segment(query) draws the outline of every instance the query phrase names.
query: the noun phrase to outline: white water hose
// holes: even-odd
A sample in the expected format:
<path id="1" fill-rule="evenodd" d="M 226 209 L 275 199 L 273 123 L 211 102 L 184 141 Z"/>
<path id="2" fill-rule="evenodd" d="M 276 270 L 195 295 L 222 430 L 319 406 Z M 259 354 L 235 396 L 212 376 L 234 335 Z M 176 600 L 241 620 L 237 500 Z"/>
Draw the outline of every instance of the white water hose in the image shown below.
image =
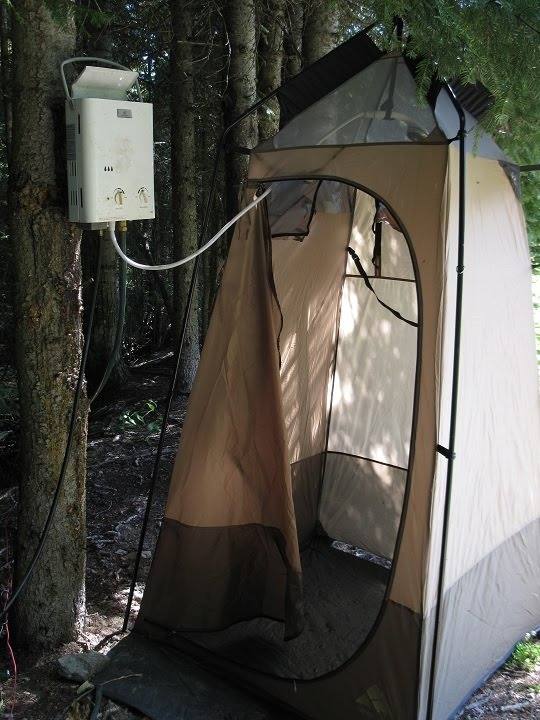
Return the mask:
<path id="1" fill-rule="evenodd" d="M 173 269 L 182 265 L 194 259 L 208 249 L 233 225 L 243 216 L 270 194 L 272 188 L 270 187 L 260 195 L 254 197 L 253 201 L 244 208 L 222 227 L 215 235 L 196 251 L 181 259 L 172 263 L 156 265 L 146 265 L 133 260 L 126 255 L 118 244 L 115 233 L 115 222 L 113 221 L 108 223 L 110 238 L 116 251 L 125 262 L 131 266 L 143 270 L 156 271 Z"/>

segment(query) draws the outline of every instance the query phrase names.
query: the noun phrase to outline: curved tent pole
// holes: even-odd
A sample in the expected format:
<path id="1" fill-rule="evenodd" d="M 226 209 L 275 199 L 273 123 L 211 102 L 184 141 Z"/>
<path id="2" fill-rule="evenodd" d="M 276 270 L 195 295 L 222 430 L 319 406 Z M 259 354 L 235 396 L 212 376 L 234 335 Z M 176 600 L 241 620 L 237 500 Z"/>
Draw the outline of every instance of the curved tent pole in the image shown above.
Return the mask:
<path id="1" fill-rule="evenodd" d="M 455 319 L 450 425 L 448 448 L 437 445 L 437 451 L 448 460 L 446 483 L 440 557 L 431 660 L 427 712 L 427 719 L 431 720 L 433 716 L 437 655 L 444 589 L 444 579 L 446 564 L 446 556 L 451 500 L 454 463 L 459 377 L 463 286 L 465 231 L 465 180 L 466 176 L 465 141 L 466 135 L 464 110 L 451 87 L 446 81 L 445 88 L 459 117 L 459 131 L 457 137 L 459 141 L 459 189 L 458 212 L 458 253 Z"/>

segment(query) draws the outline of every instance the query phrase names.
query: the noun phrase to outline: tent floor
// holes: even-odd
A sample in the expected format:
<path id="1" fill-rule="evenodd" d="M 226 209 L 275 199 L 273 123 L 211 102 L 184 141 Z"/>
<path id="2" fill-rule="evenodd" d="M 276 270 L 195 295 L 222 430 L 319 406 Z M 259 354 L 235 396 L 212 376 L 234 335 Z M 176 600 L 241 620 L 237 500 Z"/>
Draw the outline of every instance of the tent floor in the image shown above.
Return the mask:
<path id="1" fill-rule="evenodd" d="M 138 710 L 152 720 L 246 720 L 294 720 L 297 716 L 268 704 L 203 668 L 194 660 L 176 649 L 146 639 L 132 632 L 117 644 L 108 654 L 110 663 L 92 679 L 93 684 L 102 688 L 104 696 Z"/>
<path id="2" fill-rule="evenodd" d="M 370 562 L 332 547 L 332 541 L 326 538 L 317 538 L 302 554 L 305 613 L 305 629 L 296 639 L 283 641 L 283 624 L 271 620 L 259 619 L 238 623 L 225 630 L 214 632 L 182 633 L 183 636 L 221 656 L 233 660 L 251 668 L 284 678 L 311 679 L 335 670 L 353 656 L 369 633 L 380 610 L 389 576 L 389 571 Z"/>

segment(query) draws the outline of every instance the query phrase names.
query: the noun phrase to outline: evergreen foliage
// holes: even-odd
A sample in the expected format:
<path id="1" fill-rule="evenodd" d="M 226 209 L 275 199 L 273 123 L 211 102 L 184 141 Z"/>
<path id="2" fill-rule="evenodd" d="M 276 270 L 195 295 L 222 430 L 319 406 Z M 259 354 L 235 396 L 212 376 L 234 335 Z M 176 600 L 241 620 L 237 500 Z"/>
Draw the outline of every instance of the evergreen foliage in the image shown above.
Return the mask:
<path id="1" fill-rule="evenodd" d="M 404 52 L 419 62 L 421 84 L 425 89 L 434 75 L 441 79 L 454 78 L 466 83 L 481 82 L 493 95 L 493 106 L 482 122 L 511 158 L 519 164 L 540 163 L 540 6 L 537 0 L 369 0 L 356 4 L 363 15 L 368 5 L 374 19 L 381 22 L 381 42 L 390 50 L 401 45 L 394 32 L 396 16 L 403 18 L 405 23 Z M 523 202 L 526 214 L 533 261 L 536 270 L 540 272 L 540 173 L 522 175 Z"/>

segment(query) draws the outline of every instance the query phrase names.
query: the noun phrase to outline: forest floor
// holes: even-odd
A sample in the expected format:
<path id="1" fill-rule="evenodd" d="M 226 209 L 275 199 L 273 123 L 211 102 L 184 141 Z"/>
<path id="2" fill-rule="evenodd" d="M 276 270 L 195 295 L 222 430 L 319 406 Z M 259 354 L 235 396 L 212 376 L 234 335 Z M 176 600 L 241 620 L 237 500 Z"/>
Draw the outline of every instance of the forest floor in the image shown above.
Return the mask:
<path id="1" fill-rule="evenodd" d="M 79 640 L 41 657 L 17 652 L 18 675 L 2 685 L 0 717 L 16 720 L 62 720 L 75 696 L 76 685 L 60 679 L 56 670 L 56 660 L 60 655 L 94 648 L 105 652 L 120 639 L 123 616 L 158 438 L 162 408 L 168 382 L 165 366 L 154 366 L 151 375 L 135 374 L 119 397 L 109 399 L 93 411 L 89 427 L 87 509 L 88 538 L 87 545 L 87 621 Z M 518 718 L 529 720 L 540 717 L 540 666 L 526 670 L 508 664 L 498 672 L 473 696 L 460 716 L 460 720 L 496 720 Z M 150 519 L 133 609 L 136 614 L 163 510 L 170 475 L 185 411 L 186 397 L 180 395 L 173 405 L 153 507 Z M 0 520 L 7 536 L 14 537 L 16 518 L 16 488 L 4 487 L 0 493 Z M 6 562 L 0 562 L 0 583 L 5 587 Z M 123 720 L 122 712 L 117 709 L 107 717 Z M 71 717 L 89 717 L 84 714 Z"/>

